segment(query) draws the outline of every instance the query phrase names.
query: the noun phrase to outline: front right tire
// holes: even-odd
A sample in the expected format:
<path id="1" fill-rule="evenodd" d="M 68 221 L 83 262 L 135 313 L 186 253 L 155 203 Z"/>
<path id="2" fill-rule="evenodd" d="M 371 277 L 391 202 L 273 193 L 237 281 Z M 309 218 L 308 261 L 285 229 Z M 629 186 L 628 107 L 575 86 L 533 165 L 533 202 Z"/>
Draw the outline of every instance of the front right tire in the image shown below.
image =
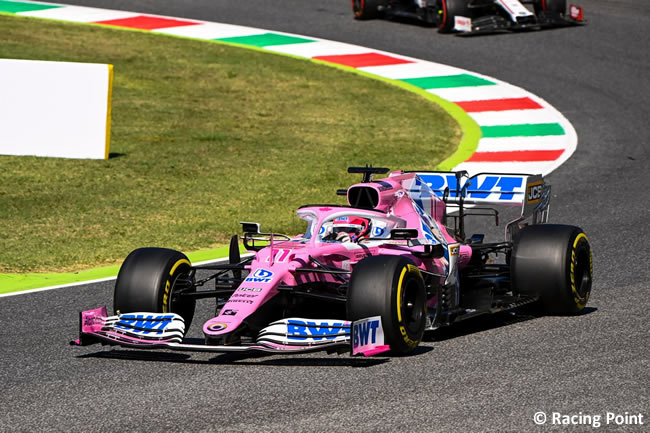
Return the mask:
<path id="1" fill-rule="evenodd" d="M 534 5 L 533 3 L 535 13 L 538 14 L 542 11 L 547 11 L 557 13 L 564 15 L 567 7 L 566 0 L 535 0 Z"/>
<path id="2" fill-rule="evenodd" d="M 351 3 L 355 19 L 362 20 L 367 20 L 377 18 L 379 15 L 379 11 L 378 9 L 380 5 L 384 5 L 385 1 L 379 0 L 351 0 Z"/>

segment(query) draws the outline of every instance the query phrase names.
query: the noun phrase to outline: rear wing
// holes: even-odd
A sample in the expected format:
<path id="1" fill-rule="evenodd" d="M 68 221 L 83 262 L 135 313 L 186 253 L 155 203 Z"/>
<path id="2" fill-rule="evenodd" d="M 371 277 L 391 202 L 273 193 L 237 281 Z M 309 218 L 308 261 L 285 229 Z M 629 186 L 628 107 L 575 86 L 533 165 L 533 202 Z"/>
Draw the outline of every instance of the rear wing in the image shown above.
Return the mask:
<path id="1" fill-rule="evenodd" d="M 366 209 L 374 209 L 385 213 L 395 202 L 395 198 L 405 191 L 417 206 L 423 217 L 446 221 L 447 216 L 455 219 L 454 234 L 457 239 L 465 240 L 464 217 L 470 215 L 493 215 L 498 226 L 498 211 L 490 206 L 512 206 L 521 208 L 521 215 L 506 225 L 506 241 L 511 241 L 519 228 L 522 221 L 531 218 L 530 224 L 547 223 L 550 203 L 550 188 L 541 175 L 485 172 L 471 176 L 465 171 L 394 171 L 385 179 L 373 181 L 373 174 L 380 174 L 388 172 L 388 168 L 365 167 L 349 167 L 349 173 L 364 173 L 363 183 L 355 185 L 336 193 L 346 193 L 351 206 Z M 458 208 L 456 212 L 449 216 L 449 206 Z"/>
<path id="2" fill-rule="evenodd" d="M 506 239 L 510 240 L 518 228 L 518 223 L 528 218 L 532 218 L 531 224 L 547 223 L 550 205 L 550 194 L 551 186 L 545 182 L 542 175 L 497 173 L 479 173 L 470 177 L 466 171 L 449 172 L 445 171 L 417 171 L 415 172 L 432 191 L 449 205 L 457 206 L 461 225 L 459 235 L 464 236 L 462 224 L 465 206 L 495 205 L 516 206 L 521 207 L 521 216 L 506 225 Z"/>
<path id="3" fill-rule="evenodd" d="M 448 202 L 459 202 L 461 195 L 465 204 L 485 204 L 519 206 L 525 201 L 528 187 L 538 183 L 544 184 L 543 178 L 539 175 L 521 174 L 481 173 L 469 177 L 466 172 L 443 172 L 423 171 L 416 173 L 429 187 L 433 192 L 441 198 L 446 198 Z"/>

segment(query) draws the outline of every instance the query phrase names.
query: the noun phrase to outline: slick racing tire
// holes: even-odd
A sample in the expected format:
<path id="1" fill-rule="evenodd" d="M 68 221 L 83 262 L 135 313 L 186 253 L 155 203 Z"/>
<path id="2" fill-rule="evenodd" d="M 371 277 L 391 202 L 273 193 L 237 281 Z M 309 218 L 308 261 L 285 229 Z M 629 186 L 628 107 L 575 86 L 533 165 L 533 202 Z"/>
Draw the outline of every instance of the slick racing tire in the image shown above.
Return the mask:
<path id="1" fill-rule="evenodd" d="M 535 13 L 538 14 L 542 11 L 554 12 L 559 14 L 564 15 L 567 7 L 566 0 L 535 0 L 533 5 Z"/>
<path id="2" fill-rule="evenodd" d="M 374 316 L 381 316 L 385 340 L 385 344 L 389 345 L 393 353 L 399 355 L 408 354 L 414 350 L 422 339 L 426 322 L 426 293 L 423 279 L 419 269 L 408 259 L 398 256 L 372 256 L 362 260 L 355 266 L 351 276 L 346 307 L 348 320 L 352 321 Z"/>
<path id="3" fill-rule="evenodd" d="M 379 16 L 379 12 L 378 7 L 381 5 L 385 5 L 386 1 L 384 0 L 351 0 L 351 3 L 355 19 L 361 20 L 365 20 L 377 18 Z"/>
<path id="4" fill-rule="evenodd" d="M 592 256 L 589 242 L 584 232 L 578 227 L 565 225 L 541 224 L 524 227 L 515 239 L 511 258 L 511 277 L 514 291 L 525 296 L 534 296 L 540 298 L 537 307 L 545 314 L 576 314 L 583 310 L 589 298 L 592 284 Z"/>
<path id="5" fill-rule="evenodd" d="M 123 263 L 118 274 L 114 292 L 114 311 L 122 313 L 138 312 L 175 313 L 183 317 L 185 324 L 185 330 L 189 329 L 195 310 L 195 299 L 176 300 L 174 293 L 182 287 L 190 287 L 189 275 L 191 270 L 191 263 L 185 255 L 175 250 L 160 248 L 139 248 L 130 253 Z"/>
<path id="6" fill-rule="evenodd" d="M 438 28 L 441 33 L 448 33 L 453 31 L 455 24 L 455 16 L 461 16 L 471 18 L 470 11 L 468 7 L 468 0 L 440 0 L 440 8 L 438 12 L 439 16 L 439 24 Z"/>

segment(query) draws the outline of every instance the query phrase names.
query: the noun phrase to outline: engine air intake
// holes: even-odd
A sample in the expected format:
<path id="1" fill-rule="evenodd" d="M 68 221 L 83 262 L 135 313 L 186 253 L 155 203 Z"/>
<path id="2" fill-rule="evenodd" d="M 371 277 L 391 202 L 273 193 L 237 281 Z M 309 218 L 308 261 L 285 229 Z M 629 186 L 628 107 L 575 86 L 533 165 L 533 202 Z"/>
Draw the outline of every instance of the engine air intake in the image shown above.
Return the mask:
<path id="1" fill-rule="evenodd" d="M 378 206 L 380 199 L 379 192 L 375 188 L 364 186 L 353 186 L 348 189 L 347 195 L 350 206 L 366 209 L 374 209 Z"/>

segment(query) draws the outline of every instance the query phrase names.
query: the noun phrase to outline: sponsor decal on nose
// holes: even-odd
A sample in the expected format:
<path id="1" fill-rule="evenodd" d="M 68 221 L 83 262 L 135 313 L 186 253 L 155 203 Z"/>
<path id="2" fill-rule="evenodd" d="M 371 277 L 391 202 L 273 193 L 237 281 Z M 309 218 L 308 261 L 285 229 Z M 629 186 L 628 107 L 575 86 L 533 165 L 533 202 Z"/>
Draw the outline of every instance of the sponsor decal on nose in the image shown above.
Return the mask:
<path id="1" fill-rule="evenodd" d="M 244 280 L 245 282 L 266 283 L 270 283 L 273 279 L 274 272 L 264 269 L 260 268 L 255 271 L 252 275 L 248 277 Z"/>

